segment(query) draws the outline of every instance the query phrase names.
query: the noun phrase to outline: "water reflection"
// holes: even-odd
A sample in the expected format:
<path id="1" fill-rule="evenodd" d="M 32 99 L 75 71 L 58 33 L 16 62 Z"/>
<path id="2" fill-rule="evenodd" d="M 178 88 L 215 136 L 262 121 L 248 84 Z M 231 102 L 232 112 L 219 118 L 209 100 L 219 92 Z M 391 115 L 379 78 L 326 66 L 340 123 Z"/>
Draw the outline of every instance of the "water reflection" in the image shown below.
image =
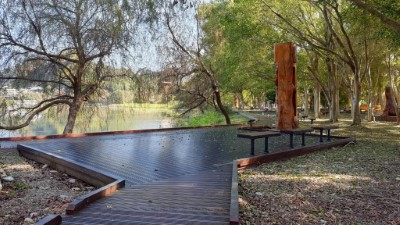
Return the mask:
<path id="1" fill-rule="evenodd" d="M 164 108 L 143 108 L 121 107 L 104 107 L 99 109 L 94 113 L 78 118 L 75 126 L 74 133 L 82 133 L 107 131 L 130 130 L 148 129 L 169 128 L 174 127 L 175 123 L 171 115 L 173 114 L 172 110 Z M 55 113 L 50 112 L 42 115 L 34 121 L 27 127 L 16 131 L 10 131 L 0 130 L 0 137 L 30 136 L 60 134 L 62 133 L 66 122 L 66 113 Z"/>

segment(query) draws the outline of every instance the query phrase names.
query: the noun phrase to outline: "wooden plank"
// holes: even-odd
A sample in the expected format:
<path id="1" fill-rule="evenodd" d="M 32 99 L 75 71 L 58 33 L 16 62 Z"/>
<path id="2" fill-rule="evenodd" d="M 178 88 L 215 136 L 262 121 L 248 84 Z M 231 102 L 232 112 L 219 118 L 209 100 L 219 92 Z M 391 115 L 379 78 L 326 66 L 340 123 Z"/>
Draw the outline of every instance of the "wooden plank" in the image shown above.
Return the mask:
<path id="1" fill-rule="evenodd" d="M 272 129 L 272 127 L 264 125 L 260 126 L 256 126 L 248 127 L 240 127 L 237 129 L 242 130 L 257 131 L 266 131 L 270 129 Z"/>
<path id="2" fill-rule="evenodd" d="M 89 193 L 80 197 L 79 197 L 72 202 L 67 206 L 66 213 L 68 215 L 73 215 L 75 214 L 91 203 L 97 200 L 110 195 L 119 189 L 125 186 L 125 180 L 121 179 L 119 179 L 107 185 Z"/>
<path id="3" fill-rule="evenodd" d="M 230 219 L 231 205 L 234 201 L 238 202 L 238 196 L 232 193 L 232 188 L 237 188 L 237 178 L 232 177 L 233 165 L 228 164 L 213 169 L 192 174 L 185 175 L 165 180 L 157 181 L 143 185 L 136 185 L 130 188 L 126 188 L 122 189 L 111 196 L 103 199 L 92 204 L 74 216 L 67 216 L 62 219 L 67 224 L 126 224 L 124 223 L 150 224 L 230 224 Z M 197 183 L 203 183 L 204 185 L 197 186 Z M 182 182 L 186 184 L 182 186 L 178 184 Z M 233 179 L 236 183 L 232 184 Z"/>
<path id="4" fill-rule="evenodd" d="M 62 223 L 62 217 L 59 215 L 49 215 L 35 223 L 35 225 L 58 225 Z"/>
<path id="5" fill-rule="evenodd" d="M 309 128 L 298 128 L 296 129 L 291 129 L 285 130 L 281 130 L 282 133 L 293 134 L 302 134 L 304 133 L 313 131 L 313 129 Z"/>
<path id="6" fill-rule="evenodd" d="M 241 133 L 237 135 L 238 137 L 242 138 L 246 138 L 253 139 L 267 137 L 278 136 L 282 135 L 278 132 L 270 131 L 266 131 L 262 132 L 257 132 L 245 133 Z"/>
<path id="7" fill-rule="evenodd" d="M 17 145 L 17 148 L 22 155 L 27 158 L 41 163 L 46 164 L 50 167 L 73 176 L 90 184 L 97 187 L 101 187 L 113 182 L 121 178 L 112 175 L 104 171 L 99 170 L 99 169 L 87 166 L 73 160 L 54 155 L 50 153 L 44 152 L 38 149 L 37 149 L 23 145 Z"/>
<path id="8" fill-rule="evenodd" d="M 238 197 L 239 199 L 238 190 L 238 165 L 236 160 L 233 161 L 232 169 L 232 173 L 231 190 L 230 210 L 230 223 L 231 225 L 235 225 L 239 224 L 239 206 Z"/>
<path id="9" fill-rule="evenodd" d="M 320 130 L 320 129 L 324 130 L 329 129 L 337 129 L 340 127 L 337 125 L 314 125 L 310 127 L 313 129 Z"/>

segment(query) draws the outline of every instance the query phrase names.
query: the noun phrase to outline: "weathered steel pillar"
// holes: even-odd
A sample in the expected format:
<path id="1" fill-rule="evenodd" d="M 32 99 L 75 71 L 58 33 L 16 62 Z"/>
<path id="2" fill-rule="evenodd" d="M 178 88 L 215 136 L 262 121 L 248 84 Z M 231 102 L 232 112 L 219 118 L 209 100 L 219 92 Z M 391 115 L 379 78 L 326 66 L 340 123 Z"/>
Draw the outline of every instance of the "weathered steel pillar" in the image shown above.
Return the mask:
<path id="1" fill-rule="evenodd" d="M 274 58 L 276 69 L 276 98 L 278 106 L 278 117 L 277 128 L 281 130 L 287 130 L 295 128 L 298 128 L 297 105 L 297 99 L 296 60 L 296 46 L 292 43 L 282 43 L 278 44 L 275 44 L 275 51 Z"/>

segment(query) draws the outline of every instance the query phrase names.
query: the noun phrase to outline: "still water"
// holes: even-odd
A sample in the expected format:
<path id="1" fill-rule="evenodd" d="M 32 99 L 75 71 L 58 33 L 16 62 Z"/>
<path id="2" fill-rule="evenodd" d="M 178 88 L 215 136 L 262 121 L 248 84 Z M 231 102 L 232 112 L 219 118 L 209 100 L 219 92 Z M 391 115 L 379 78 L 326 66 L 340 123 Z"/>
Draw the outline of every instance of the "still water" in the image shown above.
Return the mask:
<path id="1" fill-rule="evenodd" d="M 78 118 L 74 129 L 74 133 L 82 133 L 107 131 L 130 130 L 148 129 L 169 128 L 174 127 L 176 121 L 173 117 L 173 112 L 171 109 L 163 108 L 138 108 L 115 106 L 112 107 L 101 107 L 91 112 L 84 112 L 85 115 Z M 43 135 L 62 134 L 66 121 L 66 112 L 49 112 L 35 119 L 29 126 L 17 131 L 8 131 L 0 130 L 0 137 L 30 136 L 39 135 Z"/>

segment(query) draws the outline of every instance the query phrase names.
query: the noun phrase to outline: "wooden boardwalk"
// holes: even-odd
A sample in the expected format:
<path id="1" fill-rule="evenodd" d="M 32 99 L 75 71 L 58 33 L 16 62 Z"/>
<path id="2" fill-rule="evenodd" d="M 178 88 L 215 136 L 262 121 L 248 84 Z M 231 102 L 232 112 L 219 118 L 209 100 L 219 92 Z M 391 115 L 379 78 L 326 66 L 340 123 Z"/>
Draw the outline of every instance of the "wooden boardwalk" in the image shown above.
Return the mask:
<path id="1" fill-rule="evenodd" d="M 199 172 L 194 174 L 182 176 L 142 185 L 136 185 L 132 187 L 122 189 L 111 196 L 101 199 L 90 205 L 75 215 L 71 216 L 67 216 L 63 218 L 63 224 L 79 225 L 84 224 L 132 224 L 229 224 L 229 218 L 232 166 L 228 165 L 211 170 Z"/>
<path id="2" fill-rule="evenodd" d="M 21 143 L 18 147 L 23 154 L 27 157 L 49 165 L 96 185 L 101 186 L 117 180 L 125 180 L 125 187 L 110 195 L 90 204 L 75 214 L 61 218 L 63 224 L 178 224 L 227 224 L 238 221 L 237 213 L 237 190 L 231 192 L 237 174 L 232 164 L 233 160 L 248 157 L 249 142 L 237 139 L 238 131 L 236 127 L 220 127 L 219 128 L 161 131 L 126 134 L 111 134 L 76 138 L 50 139 Z M 288 135 L 282 135 L 271 140 L 270 147 L 271 157 L 258 156 L 247 160 L 241 160 L 241 166 L 300 155 L 295 148 L 286 153 L 288 146 Z M 319 149 L 319 136 L 307 136 L 307 141 L 310 145 L 304 153 Z M 263 141 L 255 144 L 256 155 L 263 154 L 264 148 Z M 300 138 L 296 137 L 297 146 L 300 145 Z M 335 144 L 335 140 L 325 145 Z"/>

